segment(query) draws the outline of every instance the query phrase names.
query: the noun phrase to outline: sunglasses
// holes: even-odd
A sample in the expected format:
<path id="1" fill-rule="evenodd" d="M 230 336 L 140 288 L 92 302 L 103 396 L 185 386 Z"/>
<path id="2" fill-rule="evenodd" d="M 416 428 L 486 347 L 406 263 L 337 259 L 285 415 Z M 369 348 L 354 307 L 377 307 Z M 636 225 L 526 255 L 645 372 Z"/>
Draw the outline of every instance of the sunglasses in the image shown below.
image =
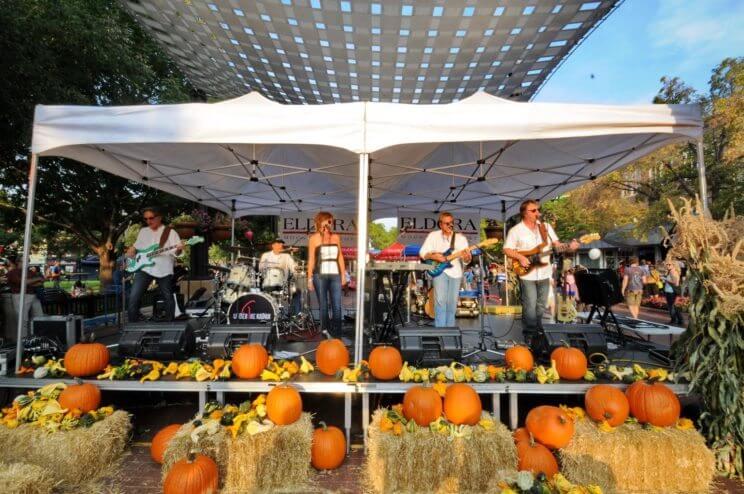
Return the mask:
<path id="1" fill-rule="evenodd" d="M 453 222 L 442 222 L 442 225 L 445 226 L 452 226 L 453 224 Z"/>
<path id="2" fill-rule="evenodd" d="M 142 218 L 147 221 L 152 220 L 158 217 L 159 216 L 145 216 Z"/>
<path id="3" fill-rule="evenodd" d="M 531 212 L 538 212 L 541 210 L 538 208 L 534 209 L 529 209 L 526 211 Z"/>

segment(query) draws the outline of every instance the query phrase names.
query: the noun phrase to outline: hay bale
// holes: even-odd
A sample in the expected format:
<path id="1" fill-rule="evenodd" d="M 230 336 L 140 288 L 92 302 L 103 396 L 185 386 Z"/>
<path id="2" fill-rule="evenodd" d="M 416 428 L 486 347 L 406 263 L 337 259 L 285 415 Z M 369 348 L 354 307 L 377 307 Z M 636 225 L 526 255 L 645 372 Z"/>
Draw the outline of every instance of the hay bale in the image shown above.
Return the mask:
<path id="1" fill-rule="evenodd" d="M 495 472 L 501 470 L 516 472 L 517 462 L 516 450 L 510 431 L 499 422 L 491 432 L 475 426 L 471 436 L 450 438 L 444 435 L 433 433 L 424 428 L 418 428 L 415 433 L 405 433 L 400 436 L 380 431 L 380 419 L 385 411 L 377 410 L 374 414 L 369 430 L 368 453 L 365 465 L 365 475 L 368 486 L 375 492 L 485 492 Z"/>
<path id="2" fill-rule="evenodd" d="M 39 466 L 23 463 L 14 463 L 10 464 L 0 463 L 0 492 L 7 494 L 50 494 L 57 483 L 51 473 L 47 470 Z"/>
<path id="3" fill-rule="evenodd" d="M 243 434 L 234 439 L 226 429 L 222 428 L 214 435 L 204 436 L 194 449 L 190 436 L 194 426 L 190 423 L 184 424 L 171 440 L 164 454 L 163 477 L 167 474 L 173 464 L 186 456 L 189 450 L 193 449 L 214 459 L 218 463 L 222 493 L 241 492 L 274 491 L 278 489 L 300 489 L 308 484 L 310 476 L 310 462 L 313 428 L 310 414 L 304 412 L 298 421 L 288 426 L 279 426 L 255 435 Z"/>
<path id="4" fill-rule="evenodd" d="M 118 410 L 108 417 L 95 423 L 89 428 L 83 427 L 68 431 L 48 432 L 32 424 L 24 424 L 14 429 L 0 427 L 0 462 L 20 462 L 39 466 L 47 470 L 55 480 L 60 482 L 62 488 L 78 485 L 108 475 L 116 468 L 129 439 L 131 428 L 130 416 L 127 412 Z"/>
<path id="5" fill-rule="evenodd" d="M 678 493 L 709 492 L 715 473 L 714 455 L 707 447 L 701 434 L 695 430 L 680 430 L 675 428 L 645 429 L 638 424 L 625 424 L 610 432 L 601 432 L 591 420 L 579 420 L 576 425 L 576 432 L 570 444 L 560 451 L 562 473 L 573 483 L 599 485 L 605 493 L 630 493 L 651 492 Z"/>

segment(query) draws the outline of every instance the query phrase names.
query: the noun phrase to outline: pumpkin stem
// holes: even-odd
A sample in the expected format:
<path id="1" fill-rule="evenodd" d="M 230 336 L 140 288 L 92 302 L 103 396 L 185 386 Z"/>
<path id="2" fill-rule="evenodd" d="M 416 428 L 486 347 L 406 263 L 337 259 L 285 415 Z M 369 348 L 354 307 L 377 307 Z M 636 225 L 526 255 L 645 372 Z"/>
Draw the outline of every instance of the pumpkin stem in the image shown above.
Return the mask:
<path id="1" fill-rule="evenodd" d="M 325 432 L 327 429 L 327 425 L 324 421 L 320 421 L 319 424 L 319 425 Z"/>
<path id="2" fill-rule="evenodd" d="M 195 461 L 196 457 L 196 452 L 193 450 L 189 450 L 188 454 L 187 455 L 187 459 L 188 463 L 192 463 Z"/>
<path id="3" fill-rule="evenodd" d="M 560 341 L 566 348 L 570 348 L 570 343 L 565 340 L 560 340 Z"/>

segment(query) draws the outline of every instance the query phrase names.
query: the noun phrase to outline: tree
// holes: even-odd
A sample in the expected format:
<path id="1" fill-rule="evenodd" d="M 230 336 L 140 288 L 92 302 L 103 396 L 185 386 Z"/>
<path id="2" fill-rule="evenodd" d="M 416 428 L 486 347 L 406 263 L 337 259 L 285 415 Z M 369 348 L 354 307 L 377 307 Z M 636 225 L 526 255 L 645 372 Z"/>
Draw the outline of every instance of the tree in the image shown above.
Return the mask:
<path id="1" fill-rule="evenodd" d="M 383 224 L 371 222 L 368 226 L 368 238 L 373 248 L 379 249 L 383 249 L 396 242 L 398 235 L 398 227 L 392 227 L 388 230 Z"/>

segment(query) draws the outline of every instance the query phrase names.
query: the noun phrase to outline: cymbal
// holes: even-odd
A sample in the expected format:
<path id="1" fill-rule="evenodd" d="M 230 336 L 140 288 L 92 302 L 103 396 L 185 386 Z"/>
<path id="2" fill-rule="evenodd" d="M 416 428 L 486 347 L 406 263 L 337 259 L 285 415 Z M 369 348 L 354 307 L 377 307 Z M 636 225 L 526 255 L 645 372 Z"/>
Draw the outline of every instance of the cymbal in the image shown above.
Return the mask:
<path id="1" fill-rule="evenodd" d="M 282 250 L 281 252 L 286 253 L 298 252 L 299 251 L 299 247 L 291 247 L 283 249 Z"/>
<path id="2" fill-rule="evenodd" d="M 241 257 L 237 257 L 236 260 L 241 261 L 247 261 L 252 262 L 259 261 L 261 260 L 257 257 L 253 257 L 239 256 Z"/>
<path id="3" fill-rule="evenodd" d="M 239 253 L 242 251 L 246 251 L 250 250 L 250 247 L 248 247 L 236 245 L 237 246 L 228 246 L 224 247 L 224 249 L 230 252 L 235 252 Z"/>
<path id="4" fill-rule="evenodd" d="M 211 269 L 222 272 L 228 273 L 232 270 L 230 268 L 214 265 L 208 265 L 208 268 Z"/>

